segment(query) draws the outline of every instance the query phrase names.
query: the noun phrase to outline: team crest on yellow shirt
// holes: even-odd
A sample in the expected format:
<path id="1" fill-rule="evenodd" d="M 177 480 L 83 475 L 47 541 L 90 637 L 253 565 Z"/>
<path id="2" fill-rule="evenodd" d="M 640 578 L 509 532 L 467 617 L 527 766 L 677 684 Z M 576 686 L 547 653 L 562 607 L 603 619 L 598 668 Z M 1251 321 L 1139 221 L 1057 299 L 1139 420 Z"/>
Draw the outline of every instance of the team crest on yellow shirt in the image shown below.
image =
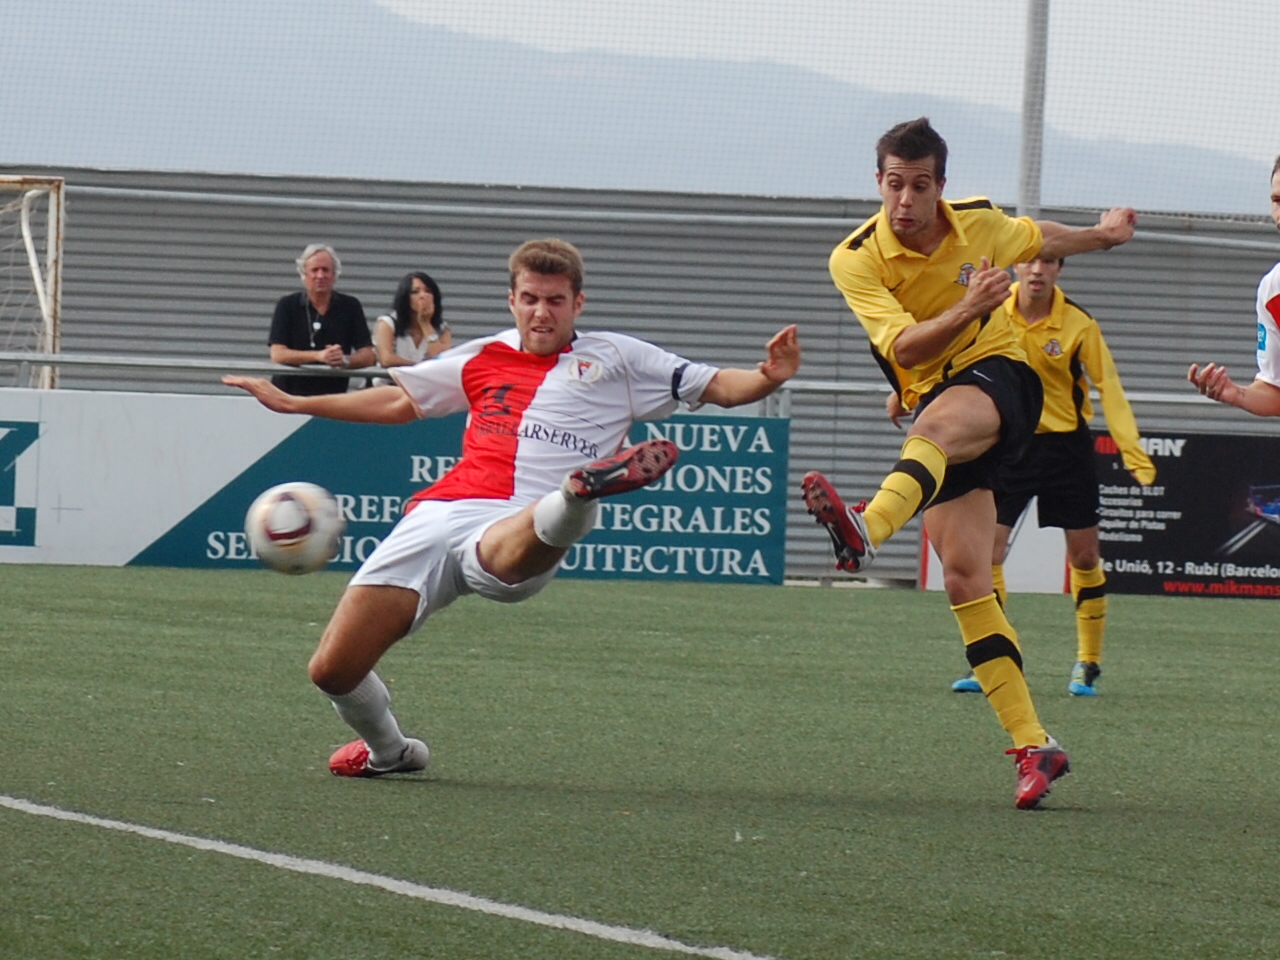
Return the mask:
<path id="1" fill-rule="evenodd" d="M 568 367 L 568 378 L 582 383 L 592 383 L 599 379 L 602 374 L 602 368 L 601 364 L 593 360 L 582 358 L 572 358 Z"/>
<path id="2" fill-rule="evenodd" d="M 1046 354 L 1051 357 L 1057 357 L 1063 355 L 1063 349 L 1058 339 L 1055 338 L 1050 340 L 1044 345 L 1043 349 Z"/>
<path id="3" fill-rule="evenodd" d="M 967 288 L 972 277 L 976 273 L 976 269 L 972 263 L 966 263 L 961 266 L 956 283 Z"/>

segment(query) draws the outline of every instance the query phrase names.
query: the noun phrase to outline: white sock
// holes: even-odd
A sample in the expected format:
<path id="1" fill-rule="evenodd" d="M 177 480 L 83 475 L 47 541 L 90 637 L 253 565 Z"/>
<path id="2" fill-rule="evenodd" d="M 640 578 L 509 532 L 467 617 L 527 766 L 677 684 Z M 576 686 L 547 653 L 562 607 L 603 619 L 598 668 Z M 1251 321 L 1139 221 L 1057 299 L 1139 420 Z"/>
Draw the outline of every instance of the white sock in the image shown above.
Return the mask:
<path id="1" fill-rule="evenodd" d="M 331 700 L 338 714 L 365 742 L 369 748 L 372 762 L 375 766 L 393 763 L 398 759 L 405 746 L 406 741 L 390 708 L 390 693 L 375 672 L 370 671 L 357 687 L 343 696 L 326 694 Z"/>
<path id="2" fill-rule="evenodd" d="M 565 496 L 561 491 L 557 490 L 546 495 L 534 505 L 534 532 L 540 540 L 550 546 L 560 548 L 568 548 L 591 531 L 595 524 L 599 509 L 597 501 Z"/>

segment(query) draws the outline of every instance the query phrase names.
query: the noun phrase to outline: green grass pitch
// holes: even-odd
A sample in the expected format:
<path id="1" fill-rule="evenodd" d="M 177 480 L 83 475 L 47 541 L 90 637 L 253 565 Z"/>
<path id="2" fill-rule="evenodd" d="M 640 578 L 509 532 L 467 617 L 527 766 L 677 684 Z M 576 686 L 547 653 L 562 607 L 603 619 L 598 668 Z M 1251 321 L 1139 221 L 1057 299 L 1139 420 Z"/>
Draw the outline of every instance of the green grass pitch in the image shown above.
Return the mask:
<path id="1" fill-rule="evenodd" d="M 1043 721 L 1071 753 L 1074 770 L 1035 813 L 1014 810 L 1008 742 L 982 698 L 948 692 L 964 661 L 945 598 L 912 592 L 558 581 L 532 601 L 510 607 L 467 598 L 392 651 L 381 665 L 404 728 L 432 744 L 434 763 L 426 776 L 359 782 L 330 777 L 324 761 L 347 732 L 305 677 L 305 662 L 346 578 L 331 573 L 292 579 L 269 573 L 5 566 L 0 577 L 0 794 L 101 817 L 323 861 L 554 913 L 660 933 L 679 941 L 795 960 L 1003 958 L 1273 958 L 1280 955 L 1280 825 L 1277 821 L 1276 711 L 1278 606 L 1266 601 L 1113 597 L 1101 698 L 1075 701 L 1064 693 L 1075 645 L 1068 598 L 1018 595 L 1009 604 Z M 436 904 L 90 826 L 0 808 L 0 958 L 32 958 L 307 958 L 530 958 L 628 960 L 672 954 Z"/>

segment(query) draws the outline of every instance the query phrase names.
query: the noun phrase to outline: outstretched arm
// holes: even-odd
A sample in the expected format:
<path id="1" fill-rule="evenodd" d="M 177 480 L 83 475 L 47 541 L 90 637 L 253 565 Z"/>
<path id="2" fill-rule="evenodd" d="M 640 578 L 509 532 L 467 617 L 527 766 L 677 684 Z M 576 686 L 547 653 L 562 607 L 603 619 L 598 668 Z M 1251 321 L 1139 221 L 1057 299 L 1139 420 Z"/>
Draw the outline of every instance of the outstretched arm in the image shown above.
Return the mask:
<path id="1" fill-rule="evenodd" d="M 1246 387 L 1241 387 L 1228 376 L 1226 368 L 1210 362 L 1203 369 L 1197 364 L 1191 364 L 1187 376 L 1188 380 L 1196 386 L 1200 393 L 1218 402 L 1237 407 L 1259 416 L 1280 416 L 1280 388 L 1264 380 L 1255 380 Z"/>
<path id="2" fill-rule="evenodd" d="M 309 415 L 352 422 L 392 424 L 409 422 L 417 418 L 417 409 L 407 393 L 398 386 L 386 386 L 346 393 L 311 396 L 296 396 L 284 392 L 265 379 L 228 375 L 221 378 L 224 384 L 246 390 L 268 408 L 276 412 Z"/>
<path id="3" fill-rule="evenodd" d="M 797 372 L 801 359 L 801 351 L 795 325 L 791 325 L 776 334 L 766 345 L 767 359 L 759 364 L 756 370 L 725 368 L 719 370 L 705 388 L 700 398 L 702 403 L 712 403 L 722 407 L 732 407 L 757 401 L 772 393 Z"/>
<path id="4" fill-rule="evenodd" d="M 1132 238 L 1137 221 L 1137 215 L 1132 208 L 1114 208 L 1102 214 L 1097 225 L 1086 228 L 1074 228 L 1052 221 L 1037 221 L 1044 238 L 1038 258 L 1051 260 L 1110 247 L 1124 243 Z"/>

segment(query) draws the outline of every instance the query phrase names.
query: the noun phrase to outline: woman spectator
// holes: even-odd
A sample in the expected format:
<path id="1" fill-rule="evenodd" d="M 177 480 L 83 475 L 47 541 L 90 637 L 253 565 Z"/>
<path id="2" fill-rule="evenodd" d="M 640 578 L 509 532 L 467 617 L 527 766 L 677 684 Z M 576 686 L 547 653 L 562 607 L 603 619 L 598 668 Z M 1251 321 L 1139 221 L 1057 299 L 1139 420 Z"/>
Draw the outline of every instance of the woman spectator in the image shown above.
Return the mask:
<path id="1" fill-rule="evenodd" d="M 374 325 L 373 340 L 379 364 L 385 368 L 414 364 L 434 357 L 452 345 L 451 331 L 443 319 L 441 295 L 438 284 L 426 273 L 413 270 L 402 279 L 396 291 L 391 312 L 378 317 Z"/>

